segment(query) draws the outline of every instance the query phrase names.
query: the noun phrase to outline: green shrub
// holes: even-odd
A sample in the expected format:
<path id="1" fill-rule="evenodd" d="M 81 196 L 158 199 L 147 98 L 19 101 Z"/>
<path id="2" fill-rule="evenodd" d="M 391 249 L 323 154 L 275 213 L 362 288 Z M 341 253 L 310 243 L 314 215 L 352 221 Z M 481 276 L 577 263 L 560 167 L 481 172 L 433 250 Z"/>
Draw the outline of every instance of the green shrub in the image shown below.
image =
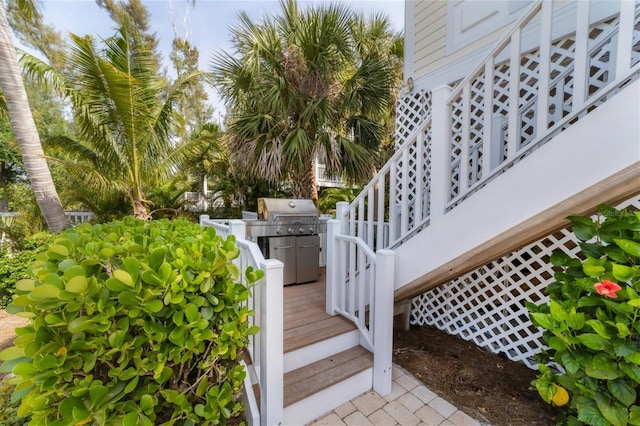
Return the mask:
<path id="1" fill-rule="evenodd" d="M 37 253 L 43 250 L 52 238 L 51 234 L 45 233 L 40 233 L 33 236 L 24 242 L 25 248 L 20 251 L 10 253 L 7 246 L 0 246 L 0 308 L 5 308 L 11 299 L 15 288 L 15 283 L 22 279 L 29 278 L 27 269 L 33 262 Z"/>
<path id="2" fill-rule="evenodd" d="M 637 390 L 640 386 L 640 244 L 640 212 L 619 211 L 607 206 L 602 206 L 600 220 L 594 221 L 585 217 L 570 217 L 575 235 L 581 240 L 581 258 L 573 258 L 562 252 L 552 254 L 551 262 L 560 269 L 555 275 L 555 282 L 547 287 L 550 304 L 528 305 L 533 323 L 545 330 L 543 340 L 550 349 L 541 356 L 538 377 L 533 383 L 544 400 L 566 407 L 559 423 L 599 425 L 640 425 L 640 401 Z M 556 363 L 564 369 L 564 373 L 557 373 L 552 363 Z"/>
<path id="3" fill-rule="evenodd" d="M 30 271 L 32 278 L 16 283 L 16 296 L 7 311 L 31 318 L 31 325 L 17 329 L 16 345 L 0 353 L 0 371 L 12 371 L 17 377 L 9 380 L 17 386 L 14 396 L 21 399 L 18 415 L 32 414 L 33 425 L 105 424 L 122 425 L 205 425 L 222 423 L 242 412 L 237 398 L 245 373 L 239 362 L 239 352 L 248 344 L 248 336 L 258 331 L 247 322 L 248 308 L 242 306 L 250 291 L 238 281 L 239 272 L 231 260 L 239 254 L 232 237 L 223 241 L 212 228 L 203 228 L 185 220 L 147 222 L 126 218 L 106 225 L 80 225 L 61 234 L 45 252 L 39 254 Z M 248 282 L 254 282 L 261 277 L 260 271 L 247 270 Z"/>
<path id="4" fill-rule="evenodd" d="M 23 417 L 17 415 L 18 405 L 19 407 L 19 401 L 13 400 L 11 399 L 15 386 L 11 384 L 6 380 L 0 380 L 0 425 L 7 426 L 27 426 L 29 421 L 29 416 Z"/>

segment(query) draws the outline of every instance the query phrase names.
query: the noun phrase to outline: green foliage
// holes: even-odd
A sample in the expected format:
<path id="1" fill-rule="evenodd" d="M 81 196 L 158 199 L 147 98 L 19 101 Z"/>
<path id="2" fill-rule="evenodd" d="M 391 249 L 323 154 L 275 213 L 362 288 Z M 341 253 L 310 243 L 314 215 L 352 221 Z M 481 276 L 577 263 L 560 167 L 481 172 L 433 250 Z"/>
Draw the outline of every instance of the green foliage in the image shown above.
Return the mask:
<path id="1" fill-rule="evenodd" d="M 17 377 L 10 380 L 16 387 L 15 398 L 22 399 L 17 415 L 32 414 L 32 424 L 43 425 L 94 424 L 163 425 L 211 425 L 239 415 L 241 408 L 237 398 L 245 374 L 238 357 L 248 342 L 248 336 L 257 332 L 257 327 L 249 325 L 247 318 L 251 313 L 244 304 L 250 291 L 238 281 L 240 271 L 231 261 L 239 255 L 232 236 L 225 241 L 211 228 L 203 228 L 185 220 L 143 222 L 129 217 L 121 221 L 92 226 L 85 224 L 65 231 L 41 254 L 30 268 L 31 278 L 16 283 L 16 296 L 7 310 L 32 319 L 30 325 L 18 329 L 14 346 L 0 353 L 0 371 L 12 371 Z M 261 277 L 260 271 L 246 270 L 248 281 L 253 283 Z"/>
<path id="2" fill-rule="evenodd" d="M 232 53 L 220 53 L 214 57 L 213 66 L 216 87 L 232 113 L 229 117 L 227 131 L 234 165 L 245 175 L 265 179 L 275 184 L 289 183 L 293 197 L 317 199 L 317 187 L 314 177 L 314 158 L 318 155 L 324 160 L 326 176 L 340 177 L 351 183 L 367 181 L 375 172 L 379 149 L 387 137 L 389 120 L 395 105 L 394 92 L 399 60 L 395 55 L 400 53 L 395 47 L 396 36 L 391 30 L 388 20 L 378 16 L 366 21 L 344 4 L 326 4 L 316 7 L 299 8 L 295 0 L 282 1 L 280 14 L 255 23 L 245 14 L 240 15 L 238 25 L 232 29 Z"/>
<path id="3" fill-rule="evenodd" d="M 9 252 L 9 248 L 5 245 L 0 247 L 0 308 L 5 308 L 11 299 L 15 289 L 15 283 L 20 280 L 28 278 L 27 268 L 34 262 L 36 254 L 41 251 L 52 238 L 52 235 L 47 233 L 41 233 L 33 236 L 23 243 L 23 250 L 12 253 Z"/>
<path id="4" fill-rule="evenodd" d="M 640 212 L 619 211 L 609 206 L 600 206 L 600 220 L 594 221 L 585 217 L 570 217 L 574 233 L 581 241 L 582 257 L 574 259 L 562 252 L 553 253 L 550 260 L 558 269 L 555 275 L 555 282 L 548 286 L 549 304 L 527 304 L 533 323 L 544 329 L 543 340 L 550 349 L 542 354 L 539 365 L 540 373 L 533 383 L 544 400 L 550 402 L 560 386 L 566 388 L 571 396 L 560 423 L 599 425 L 640 425 L 640 403 L 637 390 L 640 386 L 640 280 Z M 553 362 L 563 367 L 565 373 L 556 373 L 550 366 Z"/>
<path id="5" fill-rule="evenodd" d="M 29 421 L 29 416 L 21 417 L 17 413 L 19 402 L 12 399 L 11 397 L 15 387 L 6 380 L 4 381 L 0 380 L 0 424 L 7 426 L 26 426 Z"/>

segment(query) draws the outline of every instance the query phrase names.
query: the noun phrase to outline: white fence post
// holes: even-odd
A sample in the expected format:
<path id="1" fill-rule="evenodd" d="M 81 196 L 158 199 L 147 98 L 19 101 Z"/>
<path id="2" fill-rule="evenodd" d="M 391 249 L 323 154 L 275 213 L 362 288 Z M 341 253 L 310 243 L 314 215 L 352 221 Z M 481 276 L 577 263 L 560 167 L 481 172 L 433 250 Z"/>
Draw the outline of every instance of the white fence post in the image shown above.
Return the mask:
<path id="1" fill-rule="evenodd" d="M 280 260 L 271 259 L 261 262 L 260 267 L 265 273 L 265 283 L 269 284 L 269 288 L 264 288 L 261 294 L 260 321 L 260 353 L 261 363 L 260 367 L 261 401 L 261 424 L 270 426 L 283 425 L 284 408 L 283 391 L 284 387 L 283 354 L 283 264 Z"/>
<path id="2" fill-rule="evenodd" d="M 337 244 L 335 236 L 340 233 L 341 222 L 338 220 L 329 220 L 327 223 L 327 250 L 326 259 L 327 263 L 326 268 L 326 312 L 330 315 L 335 314 L 337 291 L 337 279 L 338 275 L 337 271 L 339 264 L 337 257 L 338 253 Z"/>
<path id="3" fill-rule="evenodd" d="M 394 252 L 390 250 L 379 250 L 376 255 L 376 271 L 374 295 L 375 300 L 374 337 L 373 387 L 376 392 L 383 396 L 391 392 L 392 382 L 392 360 L 393 326 L 394 279 Z"/>
<path id="4" fill-rule="evenodd" d="M 208 221 L 209 221 L 210 217 L 209 215 L 204 214 L 199 216 L 199 220 L 200 226 L 205 226 L 205 222 Z"/>
<path id="5" fill-rule="evenodd" d="M 437 88 L 432 91 L 432 129 L 431 194 L 431 208 L 430 212 L 431 222 L 431 227 L 445 212 L 446 206 L 449 200 L 449 193 L 451 178 L 451 113 L 448 102 L 451 91 L 450 87 L 445 85 Z"/>
<path id="6" fill-rule="evenodd" d="M 336 219 L 340 221 L 342 224 L 340 232 L 343 235 L 348 235 L 348 222 L 349 218 L 344 217 L 346 212 L 347 212 L 349 207 L 349 203 L 345 202 L 338 202 L 336 205 Z"/>
<path id="7" fill-rule="evenodd" d="M 236 238 L 236 240 L 246 240 L 246 225 L 244 221 L 238 220 L 230 220 L 229 223 L 229 233 L 234 235 Z"/>

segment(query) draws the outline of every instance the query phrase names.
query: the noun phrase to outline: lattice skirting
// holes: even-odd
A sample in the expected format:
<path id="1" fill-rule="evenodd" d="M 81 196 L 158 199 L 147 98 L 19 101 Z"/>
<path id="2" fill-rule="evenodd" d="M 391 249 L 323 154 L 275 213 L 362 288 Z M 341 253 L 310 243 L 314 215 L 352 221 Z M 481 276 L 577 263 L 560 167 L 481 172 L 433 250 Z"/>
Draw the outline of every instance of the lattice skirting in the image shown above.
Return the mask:
<path id="1" fill-rule="evenodd" d="M 414 298 L 412 302 L 411 324 L 422 326 L 428 325 L 476 344 L 498 354 L 502 354 L 514 361 L 522 362 L 530 368 L 538 369 L 533 356 L 543 348 L 541 341 L 542 332 L 531 324 L 524 302 L 528 301 L 539 303 L 549 301 L 543 290 L 553 281 L 554 270 L 548 258 L 557 248 L 574 257 L 579 250 L 578 242 L 569 229 L 564 229 L 487 264 L 448 283 Z M 640 194 L 620 204 L 618 208 L 630 207 L 640 211 Z"/>

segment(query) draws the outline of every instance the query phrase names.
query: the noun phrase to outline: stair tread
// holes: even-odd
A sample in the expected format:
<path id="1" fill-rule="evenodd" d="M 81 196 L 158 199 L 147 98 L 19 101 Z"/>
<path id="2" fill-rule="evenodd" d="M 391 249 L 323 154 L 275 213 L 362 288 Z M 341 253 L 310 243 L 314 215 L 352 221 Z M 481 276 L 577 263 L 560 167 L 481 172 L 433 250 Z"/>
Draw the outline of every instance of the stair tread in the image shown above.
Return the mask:
<path id="1" fill-rule="evenodd" d="M 288 329 L 284 331 L 284 351 L 285 353 L 346 333 L 357 329 L 353 323 L 339 316 L 333 316 L 320 321 L 302 325 L 298 327 Z"/>
<path id="2" fill-rule="evenodd" d="M 331 356 L 318 361 L 285 374 L 284 379 L 284 406 L 286 407 L 323 390 L 373 366 L 373 357 L 371 353 L 361 346 L 355 347 Z"/>

